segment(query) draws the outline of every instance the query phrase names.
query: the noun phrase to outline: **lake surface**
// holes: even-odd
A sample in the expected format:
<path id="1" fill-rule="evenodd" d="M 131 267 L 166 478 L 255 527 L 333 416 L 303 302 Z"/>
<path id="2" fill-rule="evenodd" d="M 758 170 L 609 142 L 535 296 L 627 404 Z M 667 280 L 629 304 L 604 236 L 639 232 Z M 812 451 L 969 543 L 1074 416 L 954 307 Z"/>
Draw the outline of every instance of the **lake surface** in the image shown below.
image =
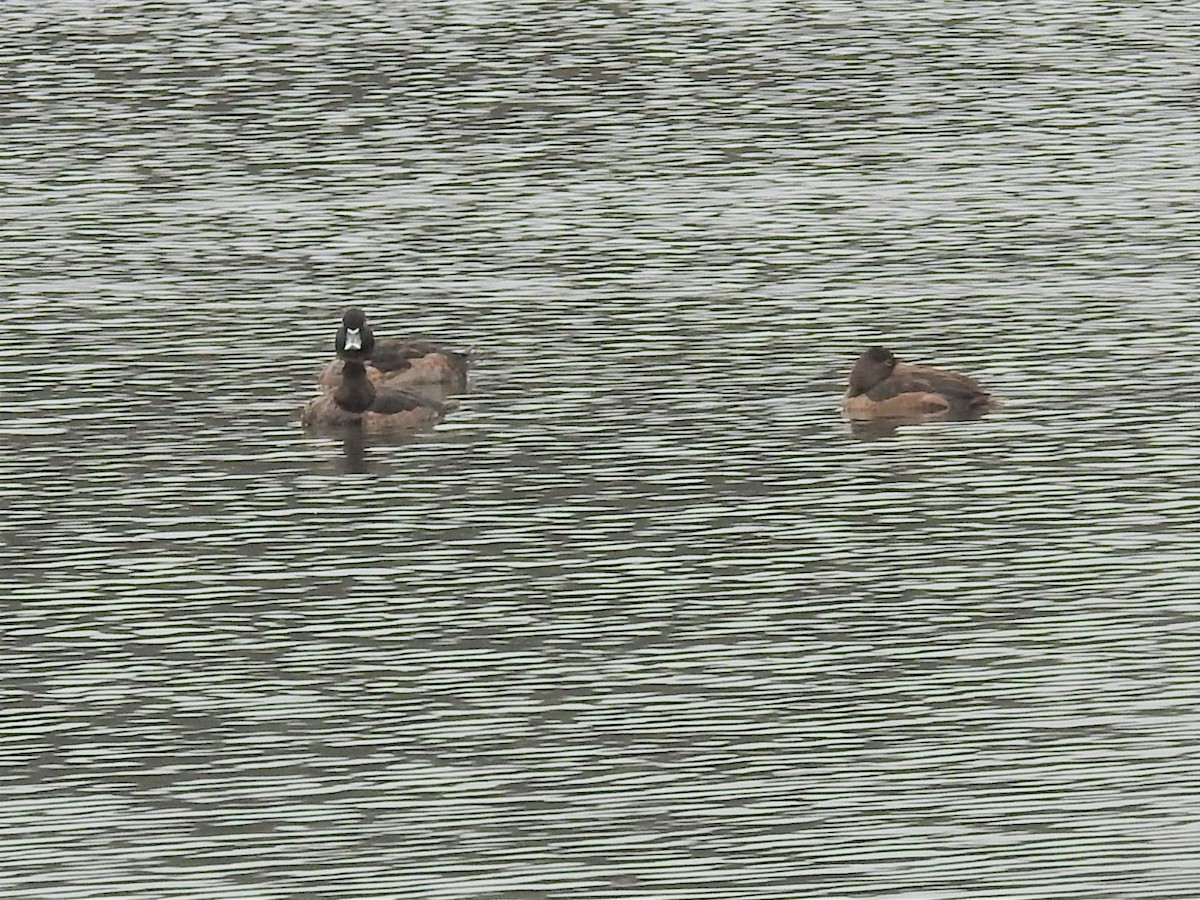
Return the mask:
<path id="1" fill-rule="evenodd" d="M 1200 175 L 1194 9 L 1153 4 L 681 3 L 102 3 L 0 4 L 0 305 L 0 563 L 4 584 L 0 692 L 0 891 L 6 899 L 384 900 L 388 898 L 1032 898 L 1194 898 L 1200 877 L 1200 486 L 1195 439 L 1200 427 Z M 419 333 L 482 352 L 468 393 L 436 431 L 405 440 L 306 435 L 296 421 L 348 303 L 365 306 L 379 335 Z M 837 413 L 849 362 L 869 344 L 973 374 L 1008 401 L 985 419 L 855 435 Z"/>

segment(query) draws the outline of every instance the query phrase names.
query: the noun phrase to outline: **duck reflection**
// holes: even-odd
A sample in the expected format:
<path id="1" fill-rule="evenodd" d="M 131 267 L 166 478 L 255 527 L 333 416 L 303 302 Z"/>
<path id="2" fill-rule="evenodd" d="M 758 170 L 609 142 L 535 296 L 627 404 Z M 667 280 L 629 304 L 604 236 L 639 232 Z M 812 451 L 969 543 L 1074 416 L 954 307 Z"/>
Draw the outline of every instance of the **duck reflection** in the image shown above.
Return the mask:
<path id="1" fill-rule="evenodd" d="M 854 437 L 864 441 L 872 441 L 895 437 L 902 427 L 937 422 L 962 422 L 978 420 L 984 416 L 988 410 L 984 409 L 963 412 L 959 414 L 938 413 L 900 417 L 852 418 L 847 415 L 847 422 L 850 432 Z"/>

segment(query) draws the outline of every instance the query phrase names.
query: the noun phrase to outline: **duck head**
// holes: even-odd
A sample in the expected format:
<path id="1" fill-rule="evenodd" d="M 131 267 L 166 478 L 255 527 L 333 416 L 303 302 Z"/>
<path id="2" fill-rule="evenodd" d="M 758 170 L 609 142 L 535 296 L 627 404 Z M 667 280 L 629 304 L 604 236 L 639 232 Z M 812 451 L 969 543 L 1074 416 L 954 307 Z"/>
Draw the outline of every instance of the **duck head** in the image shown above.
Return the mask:
<path id="1" fill-rule="evenodd" d="M 850 396 L 855 396 L 865 393 L 878 384 L 890 377 L 898 362 L 894 354 L 885 348 L 874 347 L 866 350 L 855 363 L 849 378 Z"/>

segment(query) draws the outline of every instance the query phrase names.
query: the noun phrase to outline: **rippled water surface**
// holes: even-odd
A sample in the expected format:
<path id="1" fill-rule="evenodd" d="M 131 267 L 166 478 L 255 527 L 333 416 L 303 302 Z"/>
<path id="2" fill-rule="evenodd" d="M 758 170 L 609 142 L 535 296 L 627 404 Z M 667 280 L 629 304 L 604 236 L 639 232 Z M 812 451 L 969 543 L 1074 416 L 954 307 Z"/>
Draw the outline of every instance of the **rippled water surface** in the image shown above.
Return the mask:
<path id="1" fill-rule="evenodd" d="M 31 3 L 0 5 L 0 304 L 0 538 L 5 588 L 0 677 L 0 892 L 8 900 L 134 898 L 383 900 L 387 898 L 1194 898 L 1200 878 L 1200 648 L 1198 172 L 1194 9 L 1166 4 L 733 3 Z M 469 391 L 437 430 L 407 440 L 305 435 L 296 421 L 349 302 L 366 306 L 380 334 L 421 333 L 482 352 Z M 1008 401 L 981 421 L 854 434 L 836 411 L 849 361 L 869 344 L 972 373 Z"/>

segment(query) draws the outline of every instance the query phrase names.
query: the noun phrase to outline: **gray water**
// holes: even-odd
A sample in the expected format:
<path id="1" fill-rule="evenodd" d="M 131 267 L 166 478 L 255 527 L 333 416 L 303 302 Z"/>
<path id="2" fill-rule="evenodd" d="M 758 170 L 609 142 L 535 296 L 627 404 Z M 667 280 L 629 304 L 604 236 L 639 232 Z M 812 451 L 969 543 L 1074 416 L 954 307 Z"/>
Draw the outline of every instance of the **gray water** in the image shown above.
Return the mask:
<path id="1" fill-rule="evenodd" d="M 1200 426 L 1196 20 L 1186 3 L 672 3 L 33 3 L 0 4 L 0 304 L 0 559 L 4 583 L 0 691 L 0 893 L 7 900 L 509 898 L 1195 898 L 1200 878 L 1200 530 L 1195 435 Z M 366 306 L 380 334 L 421 333 L 486 352 L 446 424 L 408 440 L 305 435 L 295 418 L 329 352 L 343 305 Z M 856 435 L 836 409 L 850 361 L 868 344 L 973 374 L 1008 401 L 986 419 Z"/>

